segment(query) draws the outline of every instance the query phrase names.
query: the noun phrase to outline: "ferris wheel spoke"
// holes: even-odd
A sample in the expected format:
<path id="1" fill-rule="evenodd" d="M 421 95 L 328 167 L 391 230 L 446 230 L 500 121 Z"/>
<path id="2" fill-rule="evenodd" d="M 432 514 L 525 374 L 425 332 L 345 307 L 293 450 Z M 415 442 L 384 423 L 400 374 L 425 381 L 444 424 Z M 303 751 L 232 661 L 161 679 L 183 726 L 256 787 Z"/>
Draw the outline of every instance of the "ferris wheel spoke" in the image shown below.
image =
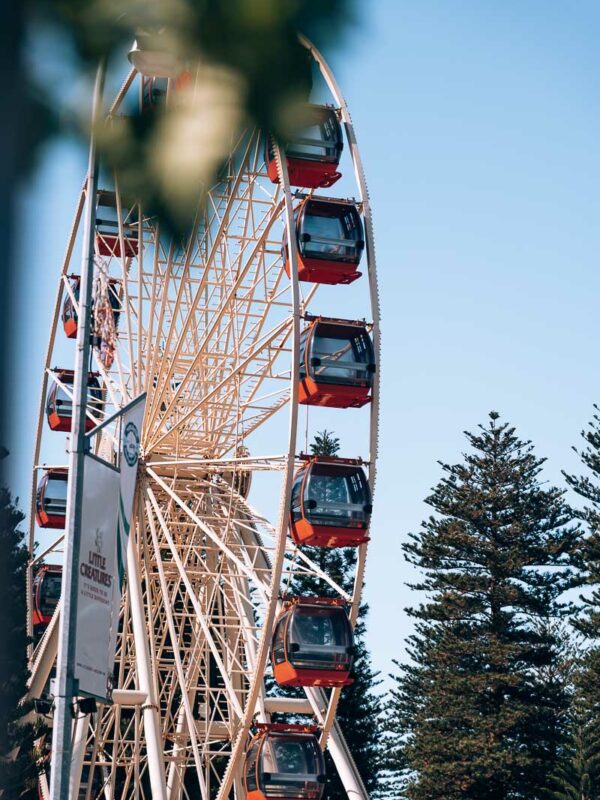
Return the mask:
<path id="1" fill-rule="evenodd" d="M 64 542 L 64 533 L 61 533 L 54 539 L 50 545 L 33 558 L 31 560 L 29 566 L 33 568 L 37 564 L 43 562 L 46 557 L 52 553 L 57 553 L 62 551 L 62 548 L 58 547 Z"/>
<path id="2" fill-rule="evenodd" d="M 123 380 L 122 373 L 119 373 L 120 382 L 119 386 L 104 365 L 100 360 L 96 352 L 93 355 L 95 368 L 102 378 L 103 386 L 106 390 L 109 398 L 110 404 L 116 409 L 124 405 L 123 398 Z"/>
<path id="3" fill-rule="evenodd" d="M 89 775 L 90 784 L 96 771 L 101 772 L 104 766 L 100 762 L 102 758 L 102 725 L 104 714 L 104 707 L 100 706 L 97 713 L 93 715 L 90 724 L 89 736 L 86 745 L 86 751 L 90 754 Z M 108 775 L 103 775 L 103 784 L 100 788 L 101 793 L 104 789 L 104 798 L 108 797 L 107 789 Z M 86 792 L 86 796 L 91 796 L 91 792 Z"/>
<path id="4" fill-rule="evenodd" d="M 149 314 L 149 344 L 152 349 L 152 357 L 146 379 L 146 391 L 150 392 L 154 387 L 154 381 L 159 379 L 157 372 L 158 363 L 162 355 L 162 348 L 161 335 L 168 306 L 168 299 L 174 268 L 172 256 L 174 245 L 170 246 L 168 255 L 164 261 L 164 268 L 161 274 L 160 269 L 160 263 L 159 252 L 161 247 L 158 241 L 155 246 L 155 262 L 156 268 L 153 276 L 151 304 Z M 157 276 L 161 289 L 159 293 L 155 278 Z M 148 419 L 150 409 L 147 409 L 146 415 Z M 153 332 L 156 319 L 156 333 Z M 160 302 L 157 301 L 160 296 Z"/>
<path id="5" fill-rule="evenodd" d="M 236 387 L 238 391 L 225 394 L 222 401 L 215 400 L 210 403 L 216 409 L 216 413 L 211 422 L 210 430 L 215 452 L 225 453 L 238 444 L 241 430 L 242 438 L 249 435 L 281 408 L 289 403 L 289 374 L 285 376 L 274 375 L 270 377 L 272 381 L 280 380 L 285 382 L 282 388 L 273 391 L 251 403 L 240 400 L 242 382 L 238 383 Z M 244 383 L 258 382 L 261 375 L 256 373 L 245 377 Z M 270 400 L 268 405 L 263 404 Z"/>
<path id="6" fill-rule="evenodd" d="M 255 262 L 260 250 L 264 245 L 268 230 L 266 230 L 262 236 L 256 243 L 250 255 L 223 300 L 220 306 L 213 315 L 212 319 L 204 331 L 202 337 L 197 343 L 197 351 L 170 403 L 165 410 L 165 415 L 169 414 L 184 390 L 186 383 L 201 360 L 205 357 L 204 352 L 209 345 L 211 339 L 221 328 L 221 324 L 228 315 L 230 322 L 238 317 L 232 313 L 231 306 L 236 300 L 236 295 Z M 274 210 L 275 215 L 281 211 L 281 202 Z M 243 251 L 238 258 L 241 259 Z"/>
<path id="7" fill-rule="evenodd" d="M 50 676 L 58 648 L 58 633 L 62 603 L 59 601 L 54 614 L 42 637 L 34 649 L 31 661 L 29 666 L 30 674 L 27 685 L 27 699 L 38 698 L 42 696 L 44 688 Z"/>
<path id="8" fill-rule="evenodd" d="M 270 359 L 260 373 L 245 376 L 245 381 L 254 381 L 247 395 L 241 403 L 241 409 L 245 416 L 249 410 L 258 412 L 252 417 L 244 416 L 244 431 L 247 436 L 251 434 L 287 404 L 289 397 L 289 370 L 279 375 L 273 371 L 277 359 L 286 353 L 285 348 L 291 334 L 291 328 L 284 336 L 278 346 L 269 349 Z M 255 398 L 266 379 L 277 380 L 285 380 L 286 388 L 268 393 L 261 398 Z M 260 403 L 271 397 L 276 398 L 280 394 L 284 394 L 269 407 L 262 407 Z M 316 286 L 307 293 L 306 303 L 308 303 L 316 291 Z M 222 405 L 232 404 L 232 400 L 224 400 Z"/>
<path id="9" fill-rule="evenodd" d="M 324 571 L 301 549 L 288 540 L 287 545 L 287 554 L 292 561 L 288 560 L 288 566 L 284 570 L 283 581 L 286 582 L 286 571 L 289 581 L 292 577 L 297 577 L 302 573 L 318 579 L 324 582 L 342 598 L 348 602 L 352 602 L 352 595 L 346 591 Z M 236 494 L 236 498 L 239 504 L 245 508 L 248 519 L 252 521 L 246 524 L 239 522 L 240 526 L 245 528 L 249 533 L 258 536 L 258 525 L 262 528 L 263 534 L 269 538 L 274 539 L 276 532 L 264 515 L 262 515 L 241 496 Z M 258 546 L 262 547 L 262 539 L 258 539 Z M 296 563 L 304 565 L 297 568 Z"/>
<path id="10" fill-rule="evenodd" d="M 231 336 L 232 323 L 231 314 L 227 314 L 228 302 L 233 301 L 239 307 L 239 303 L 235 298 L 236 286 L 241 286 L 241 282 L 252 266 L 254 255 L 261 248 L 261 242 L 254 243 L 253 251 L 242 270 L 239 278 L 234 286 L 230 288 L 223 301 L 219 304 L 219 298 L 215 301 L 215 293 L 219 290 L 219 297 L 223 297 L 222 290 L 224 278 L 219 269 L 215 259 L 212 266 L 208 265 L 205 274 L 205 288 L 212 286 L 212 291 L 204 305 L 214 308 L 212 315 L 213 321 L 202 319 L 203 327 L 213 327 L 204 336 L 204 344 L 210 348 L 208 342 L 211 333 L 216 332 L 217 338 L 224 335 Z M 200 346 L 199 351 L 196 351 L 196 359 L 188 369 L 188 375 L 199 360 L 198 352 L 201 356 L 204 347 Z M 244 255 L 245 247 L 244 245 L 236 259 L 236 267 Z M 244 317 L 244 307 L 235 311 L 234 316 Z M 270 216 L 265 216 L 266 224 L 270 226 L 272 222 L 272 210 Z M 177 394 L 182 392 L 186 380 L 182 380 Z M 215 273 L 215 278 L 211 281 L 210 274 Z M 255 232 L 253 236 L 257 237 L 259 233 Z"/>
<path id="11" fill-rule="evenodd" d="M 154 326 L 157 315 L 157 300 L 159 286 L 164 287 L 165 282 L 164 275 L 161 271 L 161 251 L 163 255 L 163 261 L 165 260 L 163 248 L 160 241 L 160 226 L 157 221 L 154 231 L 154 243 L 152 249 L 152 268 L 151 279 L 144 281 L 141 268 L 138 275 L 138 290 L 141 302 L 143 292 L 147 293 L 143 300 L 147 308 L 146 337 L 144 342 L 145 358 L 145 366 L 143 386 L 147 393 L 150 389 L 149 381 L 152 371 L 151 364 L 155 354 L 154 331 Z"/>
<path id="12" fill-rule="evenodd" d="M 290 551 L 296 560 L 296 564 L 293 568 L 291 563 L 288 570 L 287 580 L 291 582 L 292 578 L 298 578 L 302 576 L 309 576 L 314 579 L 315 578 L 326 584 L 335 591 L 338 596 L 349 603 L 352 601 L 352 595 L 345 590 L 301 550 L 295 546 L 291 544 Z M 286 574 L 282 580 L 286 580 Z"/>
<path id="13" fill-rule="evenodd" d="M 141 393 L 144 384 L 145 362 L 143 344 L 145 336 L 143 314 L 143 294 L 144 288 L 142 279 L 144 274 L 144 253 L 146 249 L 143 245 L 143 229 L 141 208 L 138 203 L 136 212 L 138 221 L 137 228 L 137 234 L 138 240 L 142 245 L 138 248 L 137 263 L 137 282 L 135 285 L 137 292 L 137 296 L 136 317 L 138 322 L 137 343 L 137 352 L 136 356 L 137 364 L 137 394 Z"/>
<path id="14" fill-rule="evenodd" d="M 132 398 L 131 383 L 131 371 L 126 364 L 123 364 L 118 348 L 115 352 L 115 362 L 117 374 L 119 378 L 120 390 L 120 405 L 123 406 L 127 404 Z M 100 366 L 101 363 L 98 358 L 97 362 Z"/>
<path id="15" fill-rule="evenodd" d="M 247 566 L 243 558 L 234 553 L 230 544 L 226 542 L 224 537 L 220 536 L 206 521 L 206 516 L 202 519 L 163 481 L 149 468 L 148 472 L 161 488 L 174 499 L 176 503 L 216 546 L 217 550 L 226 556 L 238 569 L 245 577 L 252 581 L 264 603 L 268 602 L 267 595 L 269 591 L 268 575 L 263 575 L 260 570 L 255 567 Z"/>
<path id="16" fill-rule="evenodd" d="M 137 390 L 136 379 L 134 372 L 135 358 L 134 360 L 133 335 L 134 327 L 132 317 L 132 310 L 129 297 L 129 273 L 131 266 L 131 259 L 127 255 L 123 225 L 123 210 L 117 175 L 114 173 L 113 177 L 115 189 L 115 195 L 118 225 L 118 231 L 119 247 L 121 255 L 119 259 L 122 279 L 122 309 L 124 306 L 126 323 L 126 333 L 130 368 L 132 381 L 131 391 L 134 395 Z"/>
<path id="17" fill-rule="evenodd" d="M 206 286 L 206 278 L 209 274 L 211 268 L 206 268 L 195 292 L 193 300 L 187 314 L 174 349 L 172 359 L 176 360 L 181 350 L 183 340 L 190 326 L 195 320 L 195 313 Z M 216 238 L 206 257 L 206 262 L 209 266 L 215 257 L 221 239 L 228 223 L 229 214 L 237 198 L 237 193 L 243 173 L 243 169 L 241 169 L 233 182 L 231 195 L 227 202 L 223 215 L 219 225 Z M 165 346 L 166 352 L 170 353 L 175 328 L 170 327 Z M 164 386 L 158 386 L 155 406 L 159 405 L 162 400 Z M 251 143 L 250 139 L 241 163 L 246 164 L 248 157 Z M 180 283 L 180 290 L 183 285 Z"/>
<path id="18" fill-rule="evenodd" d="M 220 580 L 222 589 L 220 593 L 213 592 L 213 597 L 209 601 L 208 609 L 213 608 L 212 612 L 206 619 L 211 621 L 215 645 L 223 654 L 223 662 L 226 666 L 228 674 L 233 676 L 234 681 L 239 676 L 246 674 L 248 663 L 253 663 L 257 645 L 257 626 L 251 619 L 254 612 L 254 607 L 250 599 L 247 579 L 238 574 L 228 576 L 227 571 L 220 570 Z M 231 520 L 231 515 L 226 508 L 221 515 L 223 522 Z M 210 604 L 216 599 L 220 604 L 218 611 Z M 232 534 L 236 526 L 235 522 L 229 526 Z M 245 621 L 240 631 L 240 619 Z M 221 559 L 221 568 L 227 562 Z M 206 608 L 206 597 L 202 605 Z M 242 554 L 246 555 L 247 561 L 247 555 L 243 549 Z M 216 581 L 213 586 L 217 586 Z"/>
<path id="19" fill-rule="evenodd" d="M 209 622 L 206 618 L 191 584 L 190 579 L 182 563 L 176 546 L 172 538 L 155 496 L 151 488 L 147 487 L 146 491 L 153 511 L 158 521 L 163 536 L 171 552 L 172 557 L 177 567 L 181 580 L 184 584 L 205 638 L 215 662 L 220 670 L 225 686 L 229 701 L 239 718 L 243 715 L 242 707 L 221 658 L 221 655 L 213 637 Z"/>
<path id="20" fill-rule="evenodd" d="M 146 500 L 146 513 L 150 528 L 155 558 L 163 600 L 163 607 L 170 637 L 173 644 L 172 651 L 180 689 L 181 699 L 181 705 L 183 709 L 181 722 L 185 721 L 190 742 L 199 785 L 203 800 L 208 799 L 207 788 L 203 777 L 204 773 L 196 730 L 196 726 L 190 701 L 190 692 L 192 687 L 188 681 L 188 677 L 184 672 L 179 646 L 174 645 L 180 642 L 176 630 L 170 603 L 165 601 L 170 597 L 161 558 L 161 552 L 152 511 L 151 500 Z M 178 724 L 180 736 L 183 732 L 183 726 Z"/>
<path id="21" fill-rule="evenodd" d="M 191 408 L 178 419 L 171 430 L 167 431 L 154 440 L 150 442 L 150 448 L 155 449 L 166 439 L 170 437 L 189 421 L 204 407 L 212 400 L 227 392 L 227 388 L 236 377 L 250 366 L 259 353 L 269 348 L 290 326 L 290 322 L 286 319 L 273 330 L 266 334 L 251 352 L 247 353 L 225 378 L 224 378 L 200 400 L 193 404 Z"/>

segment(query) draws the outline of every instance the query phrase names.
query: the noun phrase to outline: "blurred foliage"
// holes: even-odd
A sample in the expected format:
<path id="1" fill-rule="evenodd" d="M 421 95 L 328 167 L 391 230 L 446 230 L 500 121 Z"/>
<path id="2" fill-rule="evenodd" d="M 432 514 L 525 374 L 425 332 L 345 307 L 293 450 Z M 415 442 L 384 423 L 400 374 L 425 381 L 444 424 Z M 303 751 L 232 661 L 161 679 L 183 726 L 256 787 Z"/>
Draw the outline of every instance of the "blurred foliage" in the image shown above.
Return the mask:
<path id="1" fill-rule="evenodd" d="M 183 69 L 192 71 L 193 85 L 177 95 L 177 102 L 152 113 L 118 120 L 99 136 L 101 151 L 108 164 L 117 170 L 122 192 L 140 200 L 151 213 L 158 213 L 166 224 L 180 233 L 192 220 L 203 192 L 212 183 L 229 150 L 229 145 L 246 125 L 257 125 L 283 139 L 299 124 L 298 105 L 307 99 L 312 82 L 308 53 L 298 41 L 298 31 L 325 48 L 339 42 L 356 17 L 355 0 L 142 0 L 29 0 L 30 18 L 37 31 L 49 30 L 62 45 L 74 75 L 90 75 L 101 58 L 124 67 L 124 54 L 143 31 L 145 46 L 177 54 Z M 41 140 L 53 130 L 52 111 L 65 111 L 49 107 L 37 128 Z M 86 135 L 85 118 L 90 108 L 81 109 L 83 122 L 78 129 Z M 60 103 L 61 93 L 51 92 L 52 103 Z"/>
<path id="2" fill-rule="evenodd" d="M 161 37 L 185 61 L 203 60 L 227 66 L 239 74 L 247 85 L 246 107 L 252 118 L 265 127 L 276 124 L 278 110 L 291 97 L 306 90 L 306 54 L 296 39 L 299 30 L 324 46 L 338 41 L 353 17 L 354 2 L 347 0 L 93 0 L 37 0 L 37 7 L 50 22 L 67 29 L 82 65 L 96 64 L 101 57 L 109 57 L 129 46 L 140 30 L 161 32 Z"/>

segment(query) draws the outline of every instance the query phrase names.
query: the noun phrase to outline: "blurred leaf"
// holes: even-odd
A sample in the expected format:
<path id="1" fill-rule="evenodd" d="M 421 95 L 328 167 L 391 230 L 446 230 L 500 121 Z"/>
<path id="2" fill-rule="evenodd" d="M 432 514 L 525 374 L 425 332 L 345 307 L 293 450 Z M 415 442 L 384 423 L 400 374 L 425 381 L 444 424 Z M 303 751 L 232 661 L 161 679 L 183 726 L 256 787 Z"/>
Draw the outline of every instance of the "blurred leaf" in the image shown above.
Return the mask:
<path id="1" fill-rule="evenodd" d="M 100 137 L 101 154 L 117 171 L 122 189 L 138 198 L 172 230 L 180 235 L 193 219 L 200 198 L 213 181 L 228 151 L 224 144 L 236 137 L 244 126 L 256 125 L 285 140 L 299 120 L 294 107 L 307 99 L 312 85 L 309 53 L 298 43 L 298 30 L 326 45 L 339 41 L 354 18 L 354 0 L 146 0 L 36 0 L 31 3 L 31 15 L 59 33 L 73 52 L 73 73 L 88 74 L 102 56 L 114 63 L 142 31 L 146 45 L 175 53 L 185 67 L 198 68 L 194 93 L 183 93 L 168 109 L 123 119 L 104 127 Z M 40 142 L 56 131 L 57 112 L 50 103 L 32 127 Z M 83 123 L 79 134 L 88 136 Z"/>

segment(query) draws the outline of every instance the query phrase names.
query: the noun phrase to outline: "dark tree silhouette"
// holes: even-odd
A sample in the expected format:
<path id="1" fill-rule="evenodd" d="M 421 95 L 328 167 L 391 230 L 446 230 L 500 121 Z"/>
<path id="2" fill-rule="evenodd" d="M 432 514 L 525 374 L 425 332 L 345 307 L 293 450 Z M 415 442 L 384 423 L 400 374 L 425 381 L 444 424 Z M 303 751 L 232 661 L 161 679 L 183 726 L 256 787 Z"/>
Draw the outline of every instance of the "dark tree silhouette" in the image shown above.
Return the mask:
<path id="1" fill-rule="evenodd" d="M 0 585 L 0 784 L 3 800 L 15 800 L 19 798 L 37 798 L 37 770 L 34 752 L 34 741 L 42 732 L 38 725 L 19 721 L 28 708 L 20 703 L 25 694 L 28 675 L 27 663 L 26 600 L 26 569 L 28 554 L 19 526 L 25 517 L 14 505 L 9 491 L 4 487 L 0 487 Z"/>

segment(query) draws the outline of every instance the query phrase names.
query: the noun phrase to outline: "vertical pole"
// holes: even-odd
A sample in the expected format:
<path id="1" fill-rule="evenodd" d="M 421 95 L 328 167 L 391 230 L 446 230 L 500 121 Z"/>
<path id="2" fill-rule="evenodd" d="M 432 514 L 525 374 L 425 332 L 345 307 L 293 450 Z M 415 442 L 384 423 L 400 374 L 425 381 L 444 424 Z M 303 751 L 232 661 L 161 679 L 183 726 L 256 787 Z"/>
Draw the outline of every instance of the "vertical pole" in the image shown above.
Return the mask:
<path id="1" fill-rule="evenodd" d="M 337 769 L 338 774 L 346 792 L 348 800 L 368 800 L 369 796 L 363 782 L 350 751 L 339 726 L 339 724 L 336 720 L 330 732 L 328 743 L 328 748 Z"/>
<path id="2" fill-rule="evenodd" d="M 142 593 L 142 581 L 134 539 L 134 532 L 132 528 L 129 537 L 127 547 L 127 564 L 128 586 L 135 651 L 137 678 L 137 688 L 146 695 L 146 700 L 142 707 L 143 718 L 148 758 L 148 772 L 150 780 L 151 796 L 153 800 L 167 800 L 167 793 L 164 766 L 164 744 L 161 730 L 159 713 L 148 643 L 147 621 L 145 617 Z M 138 519 L 143 519 L 141 512 Z"/>
<path id="3" fill-rule="evenodd" d="M 71 431 L 65 539 L 65 554 L 62 581 L 62 599 L 56 681 L 57 685 L 54 710 L 50 792 L 51 800 L 66 800 L 69 796 L 69 781 L 72 752 L 72 703 L 77 694 L 74 676 L 75 632 L 78 579 L 77 565 L 79 561 L 84 458 L 86 447 L 85 429 L 88 369 L 90 350 L 91 310 L 94 257 L 94 221 L 97 185 L 97 162 L 94 130 L 101 111 L 101 100 L 104 81 L 104 64 L 98 66 L 93 96 L 92 121 L 86 191 L 83 244 L 74 381 L 72 427 Z"/>
<path id="4" fill-rule="evenodd" d="M 69 788 L 69 798 L 77 798 L 79 794 L 88 728 L 90 720 L 87 714 L 80 714 L 77 718 L 74 726 L 72 752 Z"/>

